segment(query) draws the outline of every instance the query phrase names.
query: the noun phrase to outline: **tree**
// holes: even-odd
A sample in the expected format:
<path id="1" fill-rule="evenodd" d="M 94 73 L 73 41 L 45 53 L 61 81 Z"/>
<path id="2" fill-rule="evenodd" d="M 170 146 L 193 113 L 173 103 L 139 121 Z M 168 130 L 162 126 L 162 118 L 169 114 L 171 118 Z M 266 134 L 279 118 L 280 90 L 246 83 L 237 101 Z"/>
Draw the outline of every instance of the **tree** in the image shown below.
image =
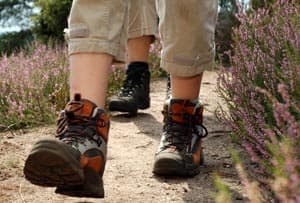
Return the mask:
<path id="1" fill-rule="evenodd" d="M 34 20 L 34 27 L 33 31 L 37 34 L 38 38 L 42 40 L 44 42 L 48 42 L 49 39 L 59 42 L 63 42 L 64 40 L 64 36 L 63 31 L 67 26 L 67 20 L 70 9 L 72 2 L 72 0 L 36 0 L 34 5 L 41 9 L 40 10 L 40 14 L 35 17 Z"/>
<path id="2" fill-rule="evenodd" d="M 33 41 L 33 36 L 31 30 L 22 30 L 19 32 L 12 32 L 1 35 L 0 40 L 0 57 L 3 55 L 9 55 L 15 52 L 17 52 L 21 49 L 26 47 L 28 45 Z"/>
<path id="3" fill-rule="evenodd" d="M 28 44 L 34 39 L 38 39 L 46 44 L 50 40 L 55 43 L 59 42 L 60 43 L 64 42 L 63 29 L 67 27 L 67 18 L 71 6 L 72 0 L 0 0 L 0 25 L 9 27 L 14 26 L 21 28 L 20 32 L 7 33 L 0 36 L 0 55 L 5 54 L 9 54 L 19 50 L 19 49 L 24 47 Z"/>
<path id="4" fill-rule="evenodd" d="M 17 32 L 13 32 L 1 34 L 0 39 L 0 56 L 4 54 L 10 55 L 11 53 L 16 52 L 22 48 L 25 48 L 27 44 L 29 44 L 33 40 L 33 36 L 32 32 L 29 28 L 32 23 L 31 22 L 30 16 L 32 16 L 34 12 L 33 7 L 33 0 L 0 0 L 0 25 L 4 27 L 11 27 L 12 25 L 16 27 L 21 28 L 21 31 Z"/>
<path id="5" fill-rule="evenodd" d="M 63 29 L 67 27 L 67 19 L 70 9 L 73 0 L 0 0 L 0 25 L 7 26 L 17 26 L 26 29 L 30 27 L 35 35 L 44 42 L 47 42 L 50 38 L 56 41 L 63 41 L 64 38 L 63 33 Z"/>
<path id="6" fill-rule="evenodd" d="M 17 26 L 26 27 L 30 21 L 29 17 L 32 15 L 33 11 L 33 0 L 0 0 L 0 24 L 4 26 L 16 25 Z"/>

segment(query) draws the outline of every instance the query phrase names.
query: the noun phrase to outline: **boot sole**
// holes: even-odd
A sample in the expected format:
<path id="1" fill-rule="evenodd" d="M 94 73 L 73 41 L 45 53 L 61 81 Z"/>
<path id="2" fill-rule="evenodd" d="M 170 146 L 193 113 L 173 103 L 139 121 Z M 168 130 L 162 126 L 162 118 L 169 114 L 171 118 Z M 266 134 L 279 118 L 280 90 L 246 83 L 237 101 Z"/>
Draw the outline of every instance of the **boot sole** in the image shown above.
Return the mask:
<path id="1" fill-rule="evenodd" d="M 181 163 L 179 163 L 173 160 L 167 159 L 162 159 L 156 163 L 154 167 L 153 172 L 154 173 L 157 175 L 164 176 L 194 176 L 199 174 L 200 172 L 200 166 L 195 166 L 187 167 L 185 166 Z"/>
<path id="2" fill-rule="evenodd" d="M 115 101 L 111 101 L 109 104 L 109 110 L 112 111 L 126 112 L 132 115 L 136 115 L 138 110 L 139 109 L 144 110 L 150 107 L 150 99 L 147 100 L 142 102 L 140 102 L 135 105 L 128 105 L 130 104 Z"/>
<path id="3" fill-rule="evenodd" d="M 55 193 L 71 196 L 78 197 L 87 197 L 100 198 L 104 198 L 104 193 L 103 182 L 102 178 L 100 178 L 99 174 L 95 173 L 96 172 L 91 169 L 87 168 L 84 171 L 85 179 L 84 183 L 80 185 L 70 186 L 59 186 L 55 191 Z"/>
<path id="4" fill-rule="evenodd" d="M 65 144 L 61 142 L 54 140 L 41 140 L 35 144 L 31 152 L 25 162 L 24 171 L 25 178 L 33 184 L 45 187 L 56 187 L 60 188 L 60 194 L 66 194 L 70 196 L 74 196 L 99 197 L 104 197 L 103 183 L 101 179 L 98 174 L 90 169 L 82 169 L 80 166 L 80 152 Z M 87 190 L 90 188 L 88 182 L 91 182 L 98 189 L 93 191 Z M 81 194 L 76 194 L 79 192 L 72 188 L 81 188 L 86 189 L 81 191 Z M 64 192 L 61 188 L 68 188 L 68 192 Z M 99 176 L 98 180 L 94 177 Z M 95 184 L 95 179 L 97 182 Z M 93 177 L 91 181 L 91 177 Z"/>
<path id="5" fill-rule="evenodd" d="M 153 173 L 157 175 L 164 176 L 177 176 L 190 177 L 198 175 L 200 172 L 200 166 L 204 164 L 204 156 L 202 155 L 200 159 L 200 161 L 199 165 L 192 164 L 193 162 L 191 157 L 187 158 L 188 159 L 184 161 L 188 162 L 185 164 L 177 160 L 165 157 L 166 158 L 160 158 L 154 162 Z"/>

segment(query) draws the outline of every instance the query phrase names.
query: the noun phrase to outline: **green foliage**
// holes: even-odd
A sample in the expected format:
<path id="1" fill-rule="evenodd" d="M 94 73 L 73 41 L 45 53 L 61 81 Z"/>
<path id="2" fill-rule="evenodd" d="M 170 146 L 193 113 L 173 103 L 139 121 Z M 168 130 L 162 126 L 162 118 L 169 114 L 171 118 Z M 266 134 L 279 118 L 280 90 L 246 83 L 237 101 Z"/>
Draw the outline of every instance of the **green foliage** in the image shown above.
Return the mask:
<path id="1" fill-rule="evenodd" d="M 64 42 L 64 36 L 63 31 L 67 26 L 67 17 L 73 0 L 4 0 L 0 2 L 0 24 L 7 26 L 15 25 L 23 28 L 32 27 L 29 29 L 23 30 L 19 32 L 7 33 L 0 36 L 0 53 L 1 55 L 5 54 L 9 55 L 14 52 L 18 52 L 22 48 L 23 48 L 30 42 L 35 38 L 37 38 L 41 41 L 46 44 L 53 43 L 51 44 L 56 44 L 57 42 L 62 43 Z M 37 10 L 41 11 L 36 14 Z"/>
<path id="2" fill-rule="evenodd" d="M 229 189 L 229 187 L 223 183 L 220 177 L 221 176 L 215 175 L 214 178 L 214 182 L 216 187 L 218 191 L 214 194 L 215 202 L 218 203 L 231 203 L 232 201 L 231 195 Z"/>
<path id="3" fill-rule="evenodd" d="M 276 0 L 251 0 L 251 8 L 255 10 L 259 9 L 260 8 L 270 8 L 271 6 L 275 1 Z"/>
<path id="4" fill-rule="evenodd" d="M 229 60 L 228 56 L 223 54 L 225 52 L 232 49 L 231 45 L 233 42 L 233 36 L 232 38 L 233 29 L 239 25 L 239 21 L 236 19 L 235 14 L 233 11 L 223 10 L 221 10 L 218 15 L 218 20 L 216 28 L 215 40 L 216 46 L 216 53 L 217 57 L 222 57 L 220 58 L 219 58 L 223 64 L 224 65 L 229 65 Z"/>
<path id="5" fill-rule="evenodd" d="M 8 55 L 13 54 L 11 53 L 18 52 L 20 49 L 27 48 L 25 47 L 31 43 L 33 39 L 33 35 L 31 30 L 23 30 L 19 32 L 12 32 L 1 35 L 0 36 L 0 56 L 5 54 Z"/>
<path id="6" fill-rule="evenodd" d="M 38 38 L 44 42 L 48 42 L 49 40 L 50 39 L 54 41 L 63 42 L 64 40 L 64 36 L 63 31 L 67 26 L 67 20 L 71 6 L 72 2 L 72 0 L 36 0 L 34 5 L 41 9 L 40 10 L 40 14 L 34 17 L 34 23 L 35 25 L 33 31 L 37 34 Z"/>

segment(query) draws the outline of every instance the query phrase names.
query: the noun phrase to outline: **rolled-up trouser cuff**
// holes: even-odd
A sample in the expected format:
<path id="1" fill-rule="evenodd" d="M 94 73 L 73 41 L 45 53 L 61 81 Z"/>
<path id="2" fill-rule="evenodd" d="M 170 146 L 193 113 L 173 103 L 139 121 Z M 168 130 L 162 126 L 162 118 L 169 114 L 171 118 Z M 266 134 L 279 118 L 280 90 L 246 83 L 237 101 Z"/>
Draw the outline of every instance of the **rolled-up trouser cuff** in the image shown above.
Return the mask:
<path id="1" fill-rule="evenodd" d="M 68 48 L 69 54 L 70 55 L 78 53 L 102 53 L 109 54 L 113 56 L 114 56 L 114 61 L 125 61 L 125 55 L 123 54 L 119 54 L 120 46 L 120 44 L 116 44 L 109 42 L 105 40 L 104 41 L 95 39 L 86 38 L 82 38 L 80 39 L 70 39 Z"/>
<path id="2" fill-rule="evenodd" d="M 136 38 L 143 36 L 151 36 L 155 37 L 152 39 L 158 38 L 157 26 L 155 27 L 151 27 L 145 28 L 134 30 L 130 30 L 128 34 L 128 37 L 129 39 Z"/>
<path id="3" fill-rule="evenodd" d="M 214 57 L 215 57 L 214 53 L 209 53 L 205 55 L 207 56 L 207 58 L 200 60 L 195 60 L 193 64 L 189 65 L 184 64 L 174 60 L 169 60 L 162 58 L 161 61 L 161 67 L 163 67 L 163 69 L 169 73 L 174 76 L 185 77 L 190 77 L 198 75 L 205 71 L 208 71 L 213 69 L 214 65 Z"/>

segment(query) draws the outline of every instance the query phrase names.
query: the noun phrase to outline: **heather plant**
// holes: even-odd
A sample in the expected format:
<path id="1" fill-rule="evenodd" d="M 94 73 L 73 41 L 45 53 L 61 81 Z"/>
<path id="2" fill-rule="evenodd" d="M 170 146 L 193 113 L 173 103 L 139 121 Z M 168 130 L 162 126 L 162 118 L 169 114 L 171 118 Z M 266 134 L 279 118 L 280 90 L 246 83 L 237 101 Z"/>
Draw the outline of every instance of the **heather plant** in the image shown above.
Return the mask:
<path id="1" fill-rule="evenodd" d="M 149 63 L 151 74 L 151 76 L 155 78 L 156 77 L 160 77 L 165 76 L 168 74 L 160 67 L 160 63 L 161 57 L 160 58 L 162 47 L 161 42 L 158 40 L 157 40 L 152 44 L 151 44 L 150 48 L 149 59 Z"/>
<path id="2" fill-rule="evenodd" d="M 234 42 L 232 52 L 227 53 L 230 59 L 231 66 L 227 68 L 222 67 L 219 76 L 218 91 L 226 103 L 226 111 L 224 107 L 220 116 L 231 129 L 233 138 L 244 147 L 257 167 L 254 172 L 261 176 L 255 176 L 263 192 L 264 199 L 273 199 L 283 202 L 300 202 L 300 127 L 300 29 L 299 16 L 300 6 L 298 1 L 278 0 L 268 9 L 263 8 L 249 14 L 239 13 L 240 27 L 234 30 Z"/>
<path id="3" fill-rule="evenodd" d="M 33 45 L 27 49 L 13 54 L 9 56 L 5 55 L 0 58 L 0 93 L 0 126 L 5 129 L 26 127 L 47 124 L 51 124 L 56 120 L 57 114 L 64 106 L 69 99 L 69 82 L 68 84 L 69 67 L 66 46 L 48 46 L 37 43 L 33 43 Z M 125 77 L 124 70 L 120 69 L 113 69 L 109 82 L 108 89 L 108 98 L 119 90 Z M 153 78 L 163 75 L 159 65 L 160 43 L 156 42 L 151 48 L 150 53 L 150 65 Z"/>
<path id="4" fill-rule="evenodd" d="M 18 54 L 14 54 L 8 57 L 4 56 L 0 58 L 0 76 L 1 80 L 0 87 L 1 94 L 0 97 L 0 124 L 9 127 L 19 127 L 31 125 L 31 126 L 53 122 L 55 118 L 55 112 L 67 101 L 68 95 L 68 67 L 68 63 L 66 59 L 66 51 L 65 47 L 47 48 L 47 46 L 35 43 L 27 50 L 20 51 Z"/>

